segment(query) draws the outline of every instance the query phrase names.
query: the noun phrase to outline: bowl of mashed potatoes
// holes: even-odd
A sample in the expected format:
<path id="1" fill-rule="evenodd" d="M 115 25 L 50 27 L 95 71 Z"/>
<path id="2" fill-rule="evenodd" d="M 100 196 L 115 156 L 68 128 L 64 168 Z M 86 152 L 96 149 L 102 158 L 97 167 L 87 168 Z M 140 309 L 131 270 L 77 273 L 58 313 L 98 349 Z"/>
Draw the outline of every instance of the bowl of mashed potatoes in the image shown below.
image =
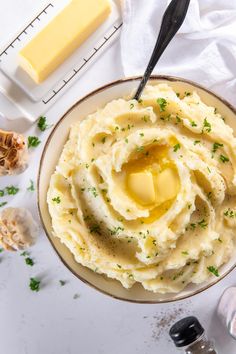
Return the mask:
<path id="1" fill-rule="evenodd" d="M 185 298 L 207 289 L 225 276 L 235 267 L 236 195 L 236 122 L 235 109 L 223 99 L 195 83 L 174 77 L 157 76 L 151 78 L 139 101 L 133 100 L 132 95 L 141 78 L 130 78 L 111 83 L 91 93 L 79 101 L 62 117 L 54 128 L 45 146 L 41 160 L 38 182 L 38 202 L 41 219 L 48 238 L 62 261 L 78 278 L 104 293 L 123 300 L 147 303 L 167 302 Z"/>

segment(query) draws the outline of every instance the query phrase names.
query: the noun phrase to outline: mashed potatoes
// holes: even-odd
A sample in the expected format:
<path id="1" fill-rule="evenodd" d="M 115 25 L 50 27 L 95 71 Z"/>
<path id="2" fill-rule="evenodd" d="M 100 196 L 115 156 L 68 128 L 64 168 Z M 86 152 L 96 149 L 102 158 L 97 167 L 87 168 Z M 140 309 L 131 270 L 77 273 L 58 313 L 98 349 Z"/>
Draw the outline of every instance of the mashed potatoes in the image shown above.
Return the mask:
<path id="1" fill-rule="evenodd" d="M 236 140 L 231 129 L 213 107 L 206 106 L 195 92 L 180 95 L 165 83 L 154 86 L 147 86 L 140 101 L 119 99 L 111 102 L 101 109 L 71 127 L 70 137 L 65 145 L 56 170 L 51 179 L 47 197 L 54 233 L 70 250 L 78 262 L 94 271 L 120 281 L 127 289 L 137 282 L 142 284 L 145 289 L 161 293 L 180 291 L 190 283 L 201 283 L 211 276 L 219 277 L 221 265 L 229 260 L 232 253 L 236 223 Z"/>

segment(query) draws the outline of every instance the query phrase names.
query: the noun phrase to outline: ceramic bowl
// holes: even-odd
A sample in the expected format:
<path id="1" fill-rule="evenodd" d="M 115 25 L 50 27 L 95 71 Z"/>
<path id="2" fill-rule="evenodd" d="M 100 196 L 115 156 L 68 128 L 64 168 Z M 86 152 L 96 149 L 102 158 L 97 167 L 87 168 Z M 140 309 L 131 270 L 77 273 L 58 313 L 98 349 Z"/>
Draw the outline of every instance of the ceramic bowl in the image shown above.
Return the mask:
<path id="1" fill-rule="evenodd" d="M 61 117 L 49 136 L 44 148 L 41 159 L 38 180 L 38 206 L 41 220 L 47 236 L 57 254 L 68 269 L 79 279 L 101 292 L 121 300 L 139 303 L 157 303 L 170 302 L 182 299 L 187 298 L 207 289 L 218 282 L 236 267 L 236 248 L 230 261 L 221 267 L 220 272 L 221 276 L 219 278 L 211 277 L 205 282 L 198 285 L 193 284 L 188 286 L 182 291 L 176 294 L 170 293 L 164 295 L 147 291 L 139 284 L 135 284 L 131 289 L 127 290 L 117 281 L 98 274 L 82 266 L 75 261 L 71 252 L 57 238 L 52 236 L 52 225 L 46 201 L 46 196 L 49 184 L 50 178 L 56 167 L 58 160 L 68 136 L 71 124 L 83 119 L 89 114 L 102 107 L 111 100 L 129 95 L 138 85 L 140 81 L 140 76 L 133 78 L 129 78 L 110 83 L 90 93 L 76 103 Z M 167 83 L 171 86 L 178 92 L 182 93 L 195 90 L 206 104 L 215 107 L 225 118 L 227 123 L 235 127 L 235 135 L 236 133 L 236 110 L 227 102 L 215 94 L 195 83 L 180 78 L 164 76 L 152 76 L 149 83 Z"/>

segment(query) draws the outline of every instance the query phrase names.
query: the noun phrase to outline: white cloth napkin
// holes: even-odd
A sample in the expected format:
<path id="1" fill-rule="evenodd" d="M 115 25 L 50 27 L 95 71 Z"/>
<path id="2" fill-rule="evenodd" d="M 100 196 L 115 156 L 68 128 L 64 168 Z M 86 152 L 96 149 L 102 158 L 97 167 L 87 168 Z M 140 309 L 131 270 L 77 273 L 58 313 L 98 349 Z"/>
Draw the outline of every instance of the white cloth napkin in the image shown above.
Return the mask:
<path id="1" fill-rule="evenodd" d="M 222 95 L 236 105 L 236 0 L 191 0 L 186 19 L 176 36 L 172 40 L 155 68 L 153 73 L 158 74 L 167 74 L 193 80 L 204 86 L 212 89 Z M 122 6 L 123 20 L 123 25 L 121 37 L 121 55 L 123 68 L 125 76 L 137 75 L 143 73 L 149 60 L 157 38 L 161 22 L 162 16 L 170 0 L 123 0 Z"/>

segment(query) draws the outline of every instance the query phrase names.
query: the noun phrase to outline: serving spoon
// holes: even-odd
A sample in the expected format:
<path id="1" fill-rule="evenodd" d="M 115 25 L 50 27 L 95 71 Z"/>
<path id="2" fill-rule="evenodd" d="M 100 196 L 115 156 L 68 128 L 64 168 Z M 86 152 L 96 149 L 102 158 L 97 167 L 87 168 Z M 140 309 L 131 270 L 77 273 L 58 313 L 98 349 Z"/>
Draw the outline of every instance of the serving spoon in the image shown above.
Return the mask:
<path id="1" fill-rule="evenodd" d="M 191 0 L 172 0 L 165 12 L 163 16 L 161 25 L 159 33 L 154 49 L 147 67 L 141 81 L 135 94 L 133 98 L 137 100 L 139 99 L 142 92 L 154 68 L 167 46 L 170 42 L 178 30 L 181 26 L 186 16 L 190 1 Z"/>

